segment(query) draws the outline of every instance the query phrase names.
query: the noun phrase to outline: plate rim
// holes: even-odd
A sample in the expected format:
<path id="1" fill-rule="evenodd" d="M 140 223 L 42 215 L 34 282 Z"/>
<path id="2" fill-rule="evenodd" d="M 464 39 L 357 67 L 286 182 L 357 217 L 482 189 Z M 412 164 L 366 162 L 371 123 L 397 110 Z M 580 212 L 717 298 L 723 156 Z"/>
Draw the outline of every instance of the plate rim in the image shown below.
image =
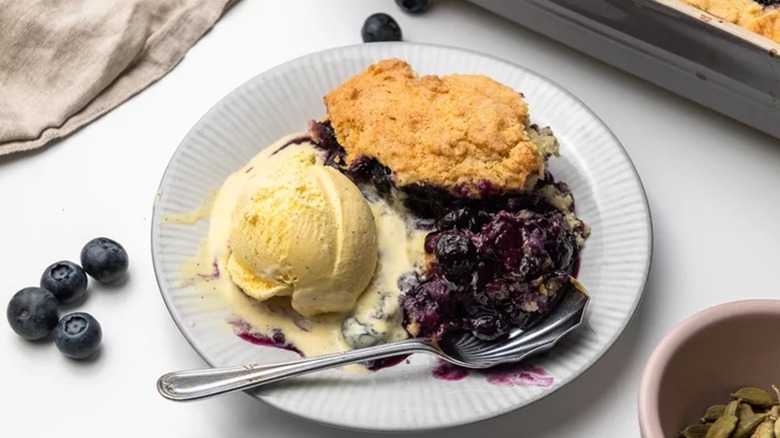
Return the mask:
<path id="1" fill-rule="evenodd" d="M 438 425 L 410 427 L 393 427 L 381 426 L 372 428 L 349 425 L 337 420 L 327 421 L 319 417 L 310 416 L 305 413 L 286 409 L 274 401 L 272 397 L 243 391 L 247 396 L 260 401 L 286 414 L 314 423 L 347 430 L 374 432 L 417 432 L 447 429 L 465 425 L 478 423 L 503 416 L 533 404 L 557 392 L 568 384 L 588 371 L 607 355 L 635 318 L 639 308 L 644 300 L 647 284 L 653 261 L 654 237 L 652 214 L 646 190 L 635 165 L 622 143 L 604 121 L 591 108 L 565 87 L 532 69 L 497 56 L 475 50 L 435 43 L 401 42 L 374 42 L 339 46 L 323 50 L 310 52 L 283 62 L 252 76 L 231 90 L 211 106 L 193 125 L 179 143 L 172 154 L 160 178 L 152 207 L 152 220 L 150 225 L 152 262 L 156 282 L 164 303 L 178 330 L 193 349 L 208 366 L 213 368 L 214 364 L 199 347 L 186 329 L 187 325 L 176 311 L 163 283 L 160 263 L 155 250 L 156 245 L 155 230 L 159 222 L 159 214 L 158 203 L 166 177 L 174 161 L 182 152 L 183 147 L 203 121 L 209 117 L 241 90 L 265 76 L 316 55 L 324 55 L 353 50 L 362 50 L 367 47 L 415 46 L 437 50 L 445 50 L 485 58 L 531 75 L 547 83 L 567 96 L 598 122 L 618 148 L 629 167 L 640 196 L 645 220 L 643 226 L 647 232 L 646 262 L 642 273 L 637 296 L 632 302 L 626 318 L 616 331 L 605 343 L 604 349 L 593 359 L 586 362 L 579 371 L 563 379 L 553 388 L 533 396 L 522 406 L 515 404 L 481 416 Z"/>

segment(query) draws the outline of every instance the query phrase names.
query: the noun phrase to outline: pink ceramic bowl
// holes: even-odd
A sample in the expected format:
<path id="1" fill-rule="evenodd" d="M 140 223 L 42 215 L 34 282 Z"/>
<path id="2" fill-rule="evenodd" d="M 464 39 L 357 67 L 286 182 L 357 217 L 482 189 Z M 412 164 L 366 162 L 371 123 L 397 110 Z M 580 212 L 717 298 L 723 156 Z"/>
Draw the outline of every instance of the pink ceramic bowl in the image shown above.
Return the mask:
<path id="1" fill-rule="evenodd" d="M 655 349 L 645 368 L 640 386 L 638 403 L 641 434 L 643 438 L 674 438 L 681 429 L 700 418 L 708 406 L 728 401 L 730 392 L 745 386 L 757 386 L 770 390 L 772 384 L 780 385 L 780 300 L 747 300 L 720 305 L 701 312 L 686 320 L 668 334 Z"/>

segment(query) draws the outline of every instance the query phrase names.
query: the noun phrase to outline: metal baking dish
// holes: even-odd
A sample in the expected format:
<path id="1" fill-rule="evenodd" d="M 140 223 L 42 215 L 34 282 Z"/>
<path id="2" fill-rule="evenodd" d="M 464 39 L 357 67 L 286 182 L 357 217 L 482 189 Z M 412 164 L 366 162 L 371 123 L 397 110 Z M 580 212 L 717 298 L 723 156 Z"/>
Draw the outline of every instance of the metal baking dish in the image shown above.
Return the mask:
<path id="1" fill-rule="evenodd" d="M 780 44 L 675 0 L 468 0 L 474 3 L 552 38 L 773 136 L 780 139 Z"/>

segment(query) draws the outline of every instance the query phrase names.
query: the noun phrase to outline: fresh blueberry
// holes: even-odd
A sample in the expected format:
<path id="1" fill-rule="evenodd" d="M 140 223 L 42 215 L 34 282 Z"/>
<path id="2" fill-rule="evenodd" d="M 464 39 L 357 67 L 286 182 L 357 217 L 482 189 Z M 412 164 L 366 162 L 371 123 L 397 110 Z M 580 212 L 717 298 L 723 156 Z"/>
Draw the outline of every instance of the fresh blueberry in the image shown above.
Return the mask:
<path id="1" fill-rule="evenodd" d="M 462 232 L 455 230 L 449 230 L 441 233 L 438 238 L 435 244 L 434 250 L 438 261 L 448 278 L 452 280 L 465 278 L 471 273 L 476 263 L 476 251 L 468 235 Z"/>
<path id="2" fill-rule="evenodd" d="M 439 221 L 439 228 L 443 230 L 453 229 L 468 230 L 474 232 L 478 232 L 484 224 L 491 220 L 491 216 L 487 213 L 483 211 L 475 211 L 466 207 L 461 207 L 447 212 Z"/>
<path id="3" fill-rule="evenodd" d="M 472 333 L 477 337 L 484 340 L 492 340 L 505 333 L 509 330 L 508 323 L 503 316 L 496 314 L 484 313 L 470 321 Z"/>
<path id="4" fill-rule="evenodd" d="M 402 37 L 402 33 L 399 25 L 390 15 L 383 13 L 377 13 L 368 17 L 365 21 L 361 32 L 362 38 L 364 42 L 395 41 L 401 41 Z"/>
<path id="5" fill-rule="evenodd" d="M 74 301 L 83 296 L 86 291 L 88 280 L 85 271 L 78 265 L 69 261 L 61 261 L 48 266 L 41 277 L 40 286 L 49 291 L 55 296 L 60 303 L 68 303 Z"/>
<path id="6" fill-rule="evenodd" d="M 124 248 L 119 243 L 107 238 L 101 237 L 92 240 L 85 245 L 81 252 L 80 260 L 85 271 L 91 276 L 101 283 L 107 283 L 115 281 L 122 277 L 128 269 L 128 256 Z"/>
<path id="7" fill-rule="evenodd" d="M 57 310 L 58 302 L 56 298 L 50 291 L 35 287 L 28 287 L 17 292 L 11 299 L 7 308 L 7 319 L 12 329 L 19 335 L 28 340 L 37 340 L 46 337 L 57 324 L 58 317 Z"/>
<path id="8" fill-rule="evenodd" d="M 395 0 L 396 4 L 404 11 L 410 13 L 416 13 L 424 11 L 427 8 L 428 2 L 427 0 Z"/>
<path id="9" fill-rule="evenodd" d="M 65 355 L 74 359 L 84 359 L 90 357 L 99 348 L 102 338 L 102 330 L 100 325 L 96 319 L 88 313 L 80 312 L 68 314 L 62 317 L 57 325 L 55 333 L 55 343 L 58 349 Z"/>

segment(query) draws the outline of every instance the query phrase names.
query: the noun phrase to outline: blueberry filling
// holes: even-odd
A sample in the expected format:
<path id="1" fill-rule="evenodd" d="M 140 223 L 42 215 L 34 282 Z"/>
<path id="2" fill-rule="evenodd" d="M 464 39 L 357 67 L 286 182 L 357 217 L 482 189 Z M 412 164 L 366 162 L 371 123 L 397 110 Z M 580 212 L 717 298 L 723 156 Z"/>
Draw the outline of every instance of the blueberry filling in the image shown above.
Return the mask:
<path id="1" fill-rule="evenodd" d="M 390 169 L 382 165 L 374 158 L 363 157 L 359 157 L 347 168 L 346 173 L 353 181 L 373 184 L 378 194 L 384 197 L 390 197 L 392 188 L 391 175 Z"/>
<path id="2" fill-rule="evenodd" d="M 548 312 L 560 297 L 559 292 L 574 271 L 579 252 L 577 231 L 568 226 L 563 213 L 551 210 L 541 213 L 527 209 L 475 213 L 466 219 L 467 212 L 459 210 L 449 211 L 439 223 L 439 230 L 431 232 L 426 239 L 425 250 L 434 254 L 435 259 L 416 283 L 406 282 L 402 304 L 407 323 L 416 327 L 417 335 L 438 338 L 452 330 L 468 330 L 482 339 L 493 339 L 506 333 L 514 327 L 527 328 Z M 454 216 L 460 219 L 460 227 L 441 231 L 442 221 L 449 227 Z M 484 220 L 482 215 L 489 216 L 489 220 L 481 226 L 475 225 Z"/>
<path id="3" fill-rule="evenodd" d="M 344 150 L 339 144 L 328 121 L 311 123 L 312 136 L 316 145 L 326 151 L 326 164 L 333 166 L 358 184 L 372 184 L 379 195 L 387 199 L 401 199 L 408 210 L 422 221 L 429 221 L 435 224 L 427 235 L 423 246 L 432 259 L 424 272 L 399 279 L 404 322 L 413 336 L 440 338 L 449 332 L 468 331 L 483 339 L 495 339 L 515 327 L 526 328 L 534 324 L 553 307 L 565 290 L 569 275 L 575 274 L 582 244 L 590 230 L 574 216 L 574 203 L 568 186 L 546 173 L 531 192 L 503 193 L 486 182 L 476 182 L 481 199 L 471 199 L 464 196 L 469 192 L 464 186 L 454 191 L 444 188 L 416 185 L 399 188 L 394 185 L 391 171 L 374 158 L 358 157 L 347 167 Z"/>

